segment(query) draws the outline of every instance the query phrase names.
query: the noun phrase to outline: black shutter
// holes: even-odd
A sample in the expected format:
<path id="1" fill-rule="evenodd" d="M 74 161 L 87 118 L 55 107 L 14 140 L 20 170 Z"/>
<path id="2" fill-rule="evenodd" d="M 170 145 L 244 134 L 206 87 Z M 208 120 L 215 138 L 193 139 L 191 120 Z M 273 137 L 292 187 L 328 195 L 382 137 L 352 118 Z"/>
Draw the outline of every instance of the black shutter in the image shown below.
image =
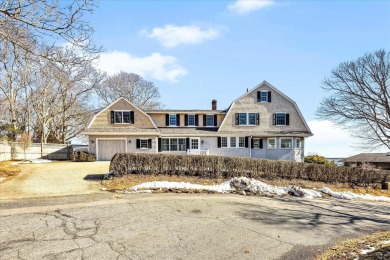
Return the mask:
<path id="1" fill-rule="evenodd" d="M 260 102 L 261 100 L 261 91 L 257 91 L 257 102 Z"/>
<path id="2" fill-rule="evenodd" d="M 254 142 L 252 138 L 251 140 L 251 149 L 255 148 L 254 147 Z"/>
<path id="3" fill-rule="evenodd" d="M 140 139 L 136 139 L 136 148 L 139 149 L 140 149 Z"/>
<path id="4" fill-rule="evenodd" d="M 263 149 L 263 139 L 258 140 L 260 141 L 259 148 L 262 149 Z"/>
<path id="5" fill-rule="evenodd" d="M 190 138 L 186 138 L 186 149 L 190 149 Z"/>
<path id="6" fill-rule="evenodd" d="M 180 114 L 177 114 L 176 117 L 176 126 L 180 126 Z"/>
<path id="7" fill-rule="evenodd" d="M 286 125 L 289 125 L 289 114 L 286 114 Z"/>
<path id="8" fill-rule="evenodd" d="M 249 137 L 245 137 L 245 147 L 248 148 L 249 146 Z"/>
<path id="9" fill-rule="evenodd" d="M 130 111 L 130 123 L 133 124 L 134 124 L 134 111 Z"/>
<path id="10" fill-rule="evenodd" d="M 221 146 L 221 137 L 218 137 L 218 148 L 222 147 Z"/>
<path id="11" fill-rule="evenodd" d="M 148 139 L 148 148 L 151 149 L 152 147 L 152 139 Z"/>
<path id="12" fill-rule="evenodd" d="M 166 126 L 169 126 L 169 114 L 166 114 Z"/>
<path id="13" fill-rule="evenodd" d="M 276 125 L 276 114 L 273 114 L 273 125 Z"/>
<path id="14" fill-rule="evenodd" d="M 268 91 L 268 102 L 271 102 L 271 91 Z"/>
<path id="15" fill-rule="evenodd" d="M 188 116 L 189 115 L 185 114 L 185 117 L 184 122 L 185 120 L 184 125 L 187 126 L 188 126 Z"/>
<path id="16" fill-rule="evenodd" d="M 217 116 L 215 113 L 214 118 L 214 126 L 217 126 Z"/>
<path id="17" fill-rule="evenodd" d="M 203 115 L 203 126 L 206 126 L 206 115 Z"/>
<path id="18" fill-rule="evenodd" d="M 197 115 L 195 115 L 195 126 L 198 126 L 199 124 L 199 116 Z"/>
<path id="19" fill-rule="evenodd" d="M 158 138 L 158 152 L 161 152 L 162 151 L 161 146 L 161 138 Z"/>
<path id="20" fill-rule="evenodd" d="M 235 125 L 239 125 L 239 113 L 235 113 Z"/>
<path id="21" fill-rule="evenodd" d="M 111 124 L 114 124 L 115 123 L 114 118 L 114 111 L 111 111 Z"/>
<path id="22" fill-rule="evenodd" d="M 256 125 L 260 125 L 260 122 L 259 113 L 256 113 Z"/>

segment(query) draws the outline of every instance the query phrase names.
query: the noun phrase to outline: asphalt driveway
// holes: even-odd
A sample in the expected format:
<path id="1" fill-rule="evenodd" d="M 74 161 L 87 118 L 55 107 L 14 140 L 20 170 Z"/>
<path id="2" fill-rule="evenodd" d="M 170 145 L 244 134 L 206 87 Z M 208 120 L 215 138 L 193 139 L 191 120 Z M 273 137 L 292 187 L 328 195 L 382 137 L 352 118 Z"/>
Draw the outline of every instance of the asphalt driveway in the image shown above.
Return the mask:
<path id="1" fill-rule="evenodd" d="M 24 205 L 19 201 L 0 201 L 0 259 L 311 259 L 320 250 L 340 240 L 380 230 L 390 230 L 390 205 L 383 203 L 371 203 L 335 200 L 331 199 L 273 198 L 227 194 L 131 194 L 117 195 L 103 193 L 90 195 L 59 197 L 54 201 L 49 198 L 28 199 L 28 205 Z"/>
<path id="2" fill-rule="evenodd" d="M 36 197 L 59 196 L 72 195 L 87 194 L 99 192 L 99 181 L 93 181 L 93 176 L 103 174 L 109 171 L 109 162 L 72 162 L 66 161 L 64 162 L 56 162 L 41 164 L 19 164 L 21 171 L 19 175 L 7 181 L 0 183 L 0 200 L 9 199 L 16 199 Z"/>

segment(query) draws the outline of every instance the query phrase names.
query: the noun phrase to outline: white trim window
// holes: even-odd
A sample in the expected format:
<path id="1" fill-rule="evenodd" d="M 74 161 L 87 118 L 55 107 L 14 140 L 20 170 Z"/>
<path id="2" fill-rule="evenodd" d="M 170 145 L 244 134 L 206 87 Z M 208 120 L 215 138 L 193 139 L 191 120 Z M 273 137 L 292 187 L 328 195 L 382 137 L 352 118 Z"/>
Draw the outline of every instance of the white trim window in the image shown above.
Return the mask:
<path id="1" fill-rule="evenodd" d="M 239 137 L 239 140 L 238 147 L 243 148 L 245 148 L 245 137 Z"/>
<path id="2" fill-rule="evenodd" d="M 274 120 L 273 124 L 277 126 L 284 126 L 289 125 L 289 114 L 287 113 L 281 113 L 279 112 L 274 114 Z"/>
<path id="3" fill-rule="evenodd" d="M 291 138 L 281 138 L 280 141 L 280 148 L 283 149 L 292 149 L 293 139 Z"/>
<path id="4" fill-rule="evenodd" d="M 259 113 L 249 112 L 251 113 L 236 113 L 235 118 L 235 125 L 246 126 L 252 126 L 259 125 Z"/>
<path id="5" fill-rule="evenodd" d="M 235 137 L 230 137 L 230 147 L 233 148 L 237 147 L 237 138 Z"/>
<path id="6" fill-rule="evenodd" d="M 148 144 L 148 139 L 140 139 L 140 149 L 149 149 Z"/>
<path id="7" fill-rule="evenodd" d="M 268 138 L 267 141 L 267 149 L 276 149 L 276 138 Z"/>
<path id="8" fill-rule="evenodd" d="M 261 145 L 262 141 L 262 139 L 260 138 L 253 138 L 252 141 L 252 145 L 253 149 L 262 149 Z"/>
<path id="9" fill-rule="evenodd" d="M 177 115 L 175 114 L 169 114 L 169 126 L 177 126 Z"/>
<path id="10" fill-rule="evenodd" d="M 300 138 L 296 138 L 295 147 L 296 149 L 300 149 L 303 148 L 303 140 Z"/>
<path id="11" fill-rule="evenodd" d="M 193 115 L 189 114 L 187 118 L 187 125 L 190 126 L 195 126 L 195 115 Z"/>
<path id="12" fill-rule="evenodd" d="M 186 151 L 186 139 L 184 138 L 161 138 L 161 151 Z"/>
<path id="13" fill-rule="evenodd" d="M 223 148 L 227 148 L 228 146 L 228 138 L 226 137 L 221 137 L 221 147 Z"/>
<path id="14" fill-rule="evenodd" d="M 260 102 L 268 102 L 268 91 L 260 91 Z"/>
<path id="15" fill-rule="evenodd" d="M 214 126 L 214 115 L 206 115 L 206 126 Z"/>
<path id="16" fill-rule="evenodd" d="M 196 150 L 200 149 L 199 148 L 199 139 L 192 139 L 191 137 L 191 149 Z"/>
<path id="17" fill-rule="evenodd" d="M 112 122 L 114 124 L 130 124 L 132 123 L 131 116 L 131 111 L 129 110 L 114 110 L 113 113 L 113 117 Z"/>

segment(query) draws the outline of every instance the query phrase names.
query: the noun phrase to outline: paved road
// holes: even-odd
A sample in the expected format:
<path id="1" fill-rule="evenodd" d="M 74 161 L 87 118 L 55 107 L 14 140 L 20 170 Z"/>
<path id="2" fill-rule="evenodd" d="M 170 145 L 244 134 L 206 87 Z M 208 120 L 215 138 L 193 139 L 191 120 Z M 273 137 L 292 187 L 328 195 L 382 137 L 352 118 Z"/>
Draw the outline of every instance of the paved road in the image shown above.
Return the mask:
<path id="1" fill-rule="evenodd" d="M 272 198 L 234 195 L 186 194 L 129 194 L 114 198 L 113 194 L 107 194 L 61 197 L 48 199 L 42 198 L 19 201 L 0 201 L 0 259 L 234 259 L 311 259 L 317 252 L 341 239 L 356 236 L 378 230 L 390 230 L 390 204 L 352 202 L 329 199 L 308 200 L 297 198 Z"/>
<path id="2" fill-rule="evenodd" d="M 7 199 L 15 199 L 36 197 L 59 196 L 94 193 L 100 191 L 98 181 L 86 180 L 92 176 L 102 174 L 107 172 L 109 167 L 109 162 L 71 162 L 67 161 L 63 162 L 57 162 L 42 164 L 18 164 L 22 172 L 17 176 L 0 184 L 0 200 Z"/>

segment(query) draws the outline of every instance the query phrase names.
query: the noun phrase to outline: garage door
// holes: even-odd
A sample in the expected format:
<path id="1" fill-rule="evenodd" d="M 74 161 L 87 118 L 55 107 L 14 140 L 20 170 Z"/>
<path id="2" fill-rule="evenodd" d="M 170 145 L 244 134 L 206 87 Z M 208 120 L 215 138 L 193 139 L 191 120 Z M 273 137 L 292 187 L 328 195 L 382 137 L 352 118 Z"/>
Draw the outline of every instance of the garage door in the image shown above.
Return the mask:
<path id="1" fill-rule="evenodd" d="M 97 140 L 97 160 L 100 161 L 110 161 L 115 154 L 118 153 L 125 153 L 126 151 L 126 140 L 116 139 L 118 140 L 112 139 L 108 139 L 106 140 Z"/>

